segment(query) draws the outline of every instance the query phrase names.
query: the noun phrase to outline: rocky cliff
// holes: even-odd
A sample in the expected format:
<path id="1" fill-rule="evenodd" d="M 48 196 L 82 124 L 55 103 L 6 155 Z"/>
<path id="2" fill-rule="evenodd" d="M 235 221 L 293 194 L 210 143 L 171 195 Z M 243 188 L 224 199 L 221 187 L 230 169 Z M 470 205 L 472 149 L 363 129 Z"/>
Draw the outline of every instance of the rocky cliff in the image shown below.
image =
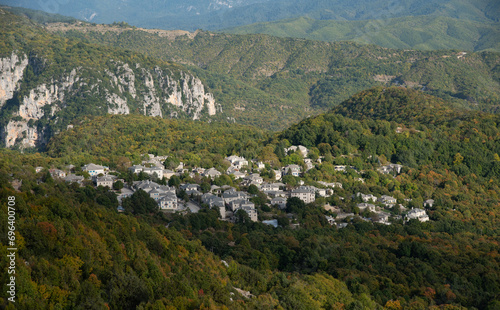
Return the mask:
<path id="1" fill-rule="evenodd" d="M 1 130 L 3 146 L 10 147 L 17 145 L 22 148 L 40 146 L 46 143 L 50 136 L 66 128 L 74 118 L 85 115 L 120 114 L 138 113 L 150 116 L 190 118 L 194 120 L 212 116 L 221 111 L 221 106 L 216 103 L 213 95 L 207 92 L 200 79 L 186 72 L 165 67 L 146 68 L 138 63 L 125 63 L 121 61 L 109 60 L 105 69 L 88 68 L 82 67 L 67 69 L 47 79 L 40 78 L 27 82 L 22 80 L 27 68 L 39 74 L 36 63 L 44 60 L 33 60 L 25 54 L 13 52 L 11 56 L 0 59 L 0 111 L 3 121 Z"/>

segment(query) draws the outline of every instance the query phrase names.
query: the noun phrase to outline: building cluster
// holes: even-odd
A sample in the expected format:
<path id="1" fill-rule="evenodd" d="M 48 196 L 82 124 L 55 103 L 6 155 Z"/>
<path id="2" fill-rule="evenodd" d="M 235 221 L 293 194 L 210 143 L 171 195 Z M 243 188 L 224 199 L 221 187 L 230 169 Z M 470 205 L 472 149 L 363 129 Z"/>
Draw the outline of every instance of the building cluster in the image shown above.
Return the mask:
<path id="1" fill-rule="evenodd" d="M 322 188 L 307 186 L 300 182 L 301 186 L 294 188 L 289 188 L 284 184 L 279 182 L 283 176 L 288 175 L 299 177 L 306 170 L 313 168 L 312 160 L 306 158 L 309 152 L 307 148 L 299 145 L 284 149 L 286 153 L 297 152 L 305 158 L 305 167 L 293 164 L 286 166 L 279 170 L 274 170 L 275 178 L 275 183 L 266 183 L 259 173 L 267 165 L 257 160 L 249 161 L 243 157 L 233 155 L 225 158 L 230 164 L 225 173 L 236 179 L 240 179 L 240 185 L 245 187 L 256 186 L 260 192 L 265 194 L 270 205 L 284 210 L 289 198 L 295 197 L 307 204 L 313 202 L 319 197 L 331 197 L 335 188 L 343 188 L 342 184 L 338 182 L 318 182 Z M 120 206 L 123 199 L 130 196 L 138 190 L 142 190 L 157 202 L 159 210 L 170 212 L 187 211 L 186 202 L 178 198 L 177 188 L 158 184 L 154 180 L 168 179 L 175 175 L 180 176 L 187 173 L 193 178 L 197 175 L 214 179 L 224 174 L 213 167 L 208 169 L 197 167 L 188 170 L 182 162 L 173 170 L 164 169 L 163 162 L 168 158 L 164 156 L 156 156 L 149 154 L 148 158 L 139 165 L 135 165 L 129 168 L 129 172 L 136 174 L 147 174 L 151 180 L 136 181 L 118 190 L 117 195 Z M 220 187 L 212 185 L 210 191 L 203 194 L 199 184 L 180 184 L 179 191 L 185 192 L 191 199 L 190 204 L 202 203 L 218 210 L 221 220 L 235 220 L 238 210 L 244 211 L 252 221 L 258 221 L 258 216 L 255 204 L 251 201 L 252 195 L 246 192 L 237 190 L 229 186 Z M 361 201 L 356 205 L 360 212 L 368 211 L 372 213 L 371 218 L 363 219 L 388 225 L 391 214 L 385 210 L 398 205 L 401 211 L 408 211 L 393 197 L 385 195 L 378 197 L 371 194 L 358 193 L 353 196 Z M 90 163 L 82 167 L 82 171 L 87 172 L 95 185 L 112 189 L 115 182 L 119 181 L 115 175 L 111 174 L 108 167 Z M 348 224 L 342 220 L 355 216 L 351 213 L 345 213 L 339 208 L 330 206 L 332 212 L 338 215 L 334 218 L 329 216 L 325 217 L 329 223 L 341 228 Z M 54 169 L 49 169 L 50 174 L 55 178 L 61 178 L 68 182 L 82 184 L 85 179 L 83 175 L 67 174 L 64 170 Z M 403 217 L 406 221 L 414 219 L 424 222 L 430 220 L 424 209 L 412 209 Z M 396 174 L 401 172 L 402 166 L 395 164 L 389 164 L 378 168 L 379 173 Z M 337 171 L 346 172 L 354 167 L 338 165 L 333 167 Z M 430 199 L 424 202 L 424 207 L 433 207 L 434 201 Z M 37 167 L 37 172 L 41 171 L 43 167 Z M 268 225 L 278 225 L 272 221 Z M 69 166 L 70 171 L 75 167 Z"/>
<path id="2" fill-rule="evenodd" d="M 358 192 L 351 198 L 361 200 L 362 202 L 357 203 L 356 206 L 362 214 L 367 211 L 371 213 L 371 218 L 360 217 L 364 220 L 387 225 L 391 224 L 389 220 L 392 215 L 385 210 L 391 209 L 397 206 L 401 212 L 406 212 L 404 218 L 400 215 L 393 216 L 395 220 L 402 219 L 408 221 L 414 219 L 424 222 L 429 221 L 429 217 L 424 209 L 414 208 L 407 212 L 407 208 L 402 205 L 397 203 L 397 199 L 391 196 L 385 195 L 381 195 L 380 197 L 370 194 L 365 194 Z M 353 213 L 346 213 L 337 207 L 328 207 L 327 210 L 337 214 L 336 218 L 327 215 L 327 220 L 329 223 L 338 227 L 342 227 L 346 226 L 342 222 L 347 218 L 351 218 L 356 215 Z M 429 199 L 424 202 L 423 207 L 427 206 L 431 207 L 435 200 Z"/>

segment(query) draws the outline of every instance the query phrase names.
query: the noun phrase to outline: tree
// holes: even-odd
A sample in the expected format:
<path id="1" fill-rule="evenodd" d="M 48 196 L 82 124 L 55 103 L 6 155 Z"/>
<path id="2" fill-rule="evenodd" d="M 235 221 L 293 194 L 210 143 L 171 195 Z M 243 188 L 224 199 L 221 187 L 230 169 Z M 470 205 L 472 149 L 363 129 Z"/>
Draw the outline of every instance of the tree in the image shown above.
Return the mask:
<path id="1" fill-rule="evenodd" d="M 305 202 L 300 199 L 296 197 L 292 197 L 288 199 L 286 205 L 286 211 L 292 213 L 301 213 L 304 211 L 305 207 Z"/>
<path id="2" fill-rule="evenodd" d="M 124 186 L 123 182 L 121 181 L 117 181 L 113 183 L 113 189 L 116 190 L 121 190 Z"/>
<path id="3" fill-rule="evenodd" d="M 166 169 L 174 169 L 179 166 L 180 162 L 178 159 L 172 156 L 170 156 L 164 161 L 164 165 Z"/>
<path id="4" fill-rule="evenodd" d="M 251 220 L 249 216 L 246 211 L 242 210 L 244 209 L 240 209 L 235 212 L 235 214 L 236 222 L 239 223 L 247 223 L 245 224 L 251 223 Z"/>
<path id="5" fill-rule="evenodd" d="M 181 180 L 180 179 L 177 175 L 173 175 L 172 178 L 171 176 L 168 182 L 168 185 L 171 186 L 177 187 L 181 184 Z"/>
<path id="6" fill-rule="evenodd" d="M 132 212 L 135 214 L 141 214 L 150 213 L 154 212 L 158 210 L 158 205 L 156 201 L 152 198 L 146 192 L 141 189 L 137 191 L 129 197 L 123 199 L 122 204 L 123 208 L 128 212 Z"/>
<path id="7" fill-rule="evenodd" d="M 203 182 L 200 186 L 203 193 L 205 193 L 209 192 L 211 188 L 211 184 L 207 182 Z"/>
<path id="8" fill-rule="evenodd" d="M 259 191 L 256 185 L 252 184 L 248 187 L 248 193 L 252 194 L 253 195 L 257 194 Z"/>
<path id="9" fill-rule="evenodd" d="M 291 175 L 285 175 L 282 179 L 283 183 L 284 183 L 292 187 L 294 187 L 296 186 L 298 182 L 297 183 L 297 178 Z"/>

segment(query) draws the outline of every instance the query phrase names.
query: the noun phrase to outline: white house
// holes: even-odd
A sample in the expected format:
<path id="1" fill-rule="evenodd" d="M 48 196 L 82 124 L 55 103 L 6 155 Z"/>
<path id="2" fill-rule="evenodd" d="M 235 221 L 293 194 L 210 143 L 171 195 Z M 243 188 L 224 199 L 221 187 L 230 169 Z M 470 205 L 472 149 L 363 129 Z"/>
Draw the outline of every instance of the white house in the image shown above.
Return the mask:
<path id="1" fill-rule="evenodd" d="M 258 173 L 254 173 L 250 175 L 245 177 L 245 179 L 249 181 L 249 184 L 257 184 L 259 185 L 263 183 L 263 179 Z"/>
<path id="2" fill-rule="evenodd" d="M 277 181 L 281 180 L 282 176 L 282 172 L 279 170 L 274 170 L 273 168 L 273 170 L 275 174 L 275 180 Z"/>
<path id="3" fill-rule="evenodd" d="M 66 172 L 63 171 L 58 169 L 50 169 L 49 171 L 50 175 L 54 178 L 65 178 L 66 176 Z"/>
<path id="4" fill-rule="evenodd" d="M 347 167 L 344 165 L 335 165 L 334 168 L 335 171 L 340 171 L 345 172 Z"/>
<path id="5" fill-rule="evenodd" d="M 168 169 L 164 169 L 163 172 L 163 177 L 167 179 L 169 179 L 173 176 L 177 174 L 173 171 Z"/>
<path id="6" fill-rule="evenodd" d="M 407 213 L 406 218 L 408 220 L 414 219 L 418 219 L 419 221 L 424 222 L 429 221 L 429 218 L 424 209 L 414 208 Z"/>
<path id="7" fill-rule="evenodd" d="M 367 209 L 371 212 L 376 212 L 377 207 L 375 205 L 366 203 L 360 203 L 356 205 L 362 213 L 363 212 Z"/>
<path id="8" fill-rule="evenodd" d="M 212 180 L 219 176 L 221 176 L 221 173 L 214 168 L 210 168 L 206 170 L 205 170 L 202 175 L 206 177 L 208 177 L 212 179 Z"/>
<path id="9" fill-rule="evenodd" d="M 328 183 L 329 182 L 319 181 L 318 183 L 323 185 L 324 186 L 332 188 L 343 188 L 342 183 L 338 182 Z"/>
<path id="10" fill-rule="evenodd" d="M 109 187 L 111 189 L 113 185 L 113 181 L 114 181 L 112 177 L 108 176 L 101 176 L 103 177 L 98 177 L 95 179 L 96 185 L 97 186 Z"/>
<path id="11" fill-rule="evenodd" d="M 424 201 L 423 206 L 424 207 L 431 207 L 433 206 L 435 201 L 432 199 L 428 199 Z"/>
<path id="12" fill-rule="evenodd" d="M 262 170 L 260 169 L 265 169 L 265 164 L 263 162 L 256 160 L 252 160 L 252 161 L 257 169 Z"/>
<path id="13" fill-rule="evenodd" d="M 231 164 L 231 165 L 240 169 L 245 166 L 248 166 L 249 163 L 248 162 L 245 158 L 234 155 L 224 158 L 229 161 Z"/>
<path id="14" fill-rule="evenodd" d="M 160 210 L 165 211 L 174 211 L 178 210 L 178 200 L 176 196 L 171 194 L 170 194 L 163 196 L 158 202 L 158 203 Z"/>
<path id="15" fill-rule="evenodd" d="M 291 165 L 289 165 L 283 168 L 283 174 L 286 175 L 292 175 L 297 177 L 300 175 L 301 171 L 301 167 L 297 165 L 293 164 Z"/>
<path id="16" fill-rule="evenodd" d="M 71 174 L 64 178 L 64 179 L 67 183 L 71 183 L 76 182 L 74 183 L 82 184 L 84 177 L 83 176 L 79 176 L 72 174 Z"/>
<path id="17" fill-rule="evenodd" d="M 130 197 L 134 192 L 134 191 L 125 187 L 124 187 L 119 191 L 121 192 L 117 195 L 117 199 L 120 204 L 121 204 L 122 199 L 125 198 Z"/>
<path id="18" fill-rule="evenodd" d="M 274 191 L 279 191 L 280 189 L 280 184 L 276 183 L 267 183 L 262 185 L 261 189 L 263 192 Z"/>
<path id="19" fill-rule="evenodd" d="M 243 210 L 247 213 L 249 217 L 253 222 L 257 222 L 258 220 L 258 216 L 255 206 L 245 205 L 233 210 L 235 214 L 239 209 Z"/>
<path id="20" fill-rule="evenodd" d="M 393 173 L 400 174 L 403 166 L 399 164 L 392 164 L 392 163 L 380 167 L 377 169 L 380 173 L 387 174 Z"/>
<path id="21" fill-rule="evenodd" d="M 362 193 L 358 192 L 356 195 L 357 197 L 361 197 L 362 201 L 365 202 L 376 202 L 378 200 L 377 197 L 371 194 L 366 194 L 366 195 Z"/>
<path id="22" fill-rule="evenodd" d="M 287 154 L 291 152 L 295 152 L 295 151 L 299 150 L 302 156 L 302 157 L 306 158 L 308 154 L 309 150 L 305 147 L 301 145 L 297 146 L 293 146 L 284 149 Z"/>
<path id="23" fill-rule="evenodd" d="M 128 170 L 132 173 L 137 174 L 141 172 L 145 167 L 141 165 L 135 165 L 128 168 Z"/>
<path id="24" fill-rule="evenodd" d="M 387 225 L 390 225 L 389 219 L 390 215 L 388 212 L 381 211 L 376 214 L 377 220 L 374 221 L 374 222 Z"/>
<path id="25" fill-rule="evenodd" d="M 290 192 L 290 197 L 296 197 L 300 199 L 306 203 L 309 203 L 314 202 L 315 198 L 315 190 L 307 187 L 303 187 L 301 186 L 300 188 L 294 189 Z"/>
<path id="26" fill-rule="evenodd" d="M 385 205 L 385 206 L 390 207 L 394 206 L 397 202 L 396 198 L 395 198 L 391 196 L 383 195 L 377 200 L 380 202 Z"/>
<path id="27" fill-rule="evenodd" d="M 286 208 L 286 199 L 282 197 L 276 197 L 271 200 L 271 205 L 275 205 L 282 210 Z"/>
<path id="28" fill-rule="evenodd" d="M 82 170 L 88 172 L 91 177 L 101 174 L 105 174 L 106 167 L 98 165 L 96 165 L 92 163 L 85 165 L 82 168 Z"/>

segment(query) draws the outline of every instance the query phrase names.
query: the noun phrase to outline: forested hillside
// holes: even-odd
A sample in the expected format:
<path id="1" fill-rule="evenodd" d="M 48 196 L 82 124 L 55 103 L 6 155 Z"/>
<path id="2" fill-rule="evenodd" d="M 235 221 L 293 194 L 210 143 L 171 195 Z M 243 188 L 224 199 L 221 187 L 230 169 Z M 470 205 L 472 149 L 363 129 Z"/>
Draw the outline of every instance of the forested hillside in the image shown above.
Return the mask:
<path id="1" fill-rule="evenodd" d="M 498 40 L 500 33 L 500 22 L 482 23 L 475 21 L 457 19 L 449 17 L 426 15 L 413 17 L 394 18 L 379 20 L 374 19 L 358 21 L 319 20 L 303 17 L 272 22 L 253 24 L 222 30 L 229 33 L 246 34 L 260 33 L 283 37 L 290 37 L 326 41 L 353 41 L 368 44 L 374 44 L 388 48 L 427 50 L 450 49 L 458 49 L 468 51 L 481 51 L 486 50 L 500 52 L 500 46 Z"/>
<path id="2" fill-rule="evenodd" d="M 497 112 L 500 89 L 499 54 L 490 52 L 470 53 L 455 51 L 435 51 L 395 50 L 346 42 L 333 43 L 276 37 L 265 35 L 237 35 L 217 34 L 201 31 L 194 33 L 138 29 L 121 22 L 111 25 L 95 25 L 81 22 L 40 24 L 25 18 L 5 13 L 1 48 L 2 58 L 9 70 L 5 71 L 8 92 L 1 113 L 4 146 L 43 147 L 49 137 L 71 125 L 72 118 L 79 115 L 93 115 L 138 113 L 155 116 L 236 122 L 278 131 L 304 118 L 326 111 L 358 92 L 376 85 L 400 85 L 425 91 L 475 110 Z M 37 20 L 51 19 L 28 14 Z"/>
<path id="3" fill-rule="evenodd" d="M 86 24 L 49 24 L 47 29 L 61 35 L 143 52 L 148 55 L 189 65 L 206 81 L 217 98 L 226 104 L 234 106 L 234 114 L 237 120 L 242 118 L 241 108 L 245 108 L 245 121 L 260 125 L 261 114 L 255 115 L 264 108 L 275 117 L 282 115 L 286 119 L 296 120 L 297 115 L 310 114 L 333 107 L 355 93 L 375 85 L 396 84 L 421 89 L 444 98 L 458 101 L 464 106 L 490 111 L 497 110 L 500 90 L 499 67 L 500 57 L 498 53 L 485 52 L 479 53 L 464 53 L 452 50 L 435 51 L 397 50 L 345 42 L 334 43 L 275 37 L 264 35 L 239 35 L 221 34 L 199 31 L 192 34 L 177 34 L 163 32 L 153 33 L 127 27 L 97 27 Z"/>
<path id="4" fill-rule="evenodd" d="M 204 124 L 200 122 L 156 119 L 138 115 L 114 115 L 91 117 L 74 124 L 74 128 L 59 134 L 50 141 L 48 154 L 23 155 L 3 149 L 0 164 L 3 197 L 15 194 L 19 210 L 20 260 L 27 262 L 20 268 L 22 309 L 32 309 L 36 298 L 41 301 L 40 308 L 58 303 L 71 307 L 87 303 L 106 304 L 112 309 L 131 309 L 139 305 L 147 309 L 155 309 L 163 305 L 186 309 L 210 308 L 253 309 L 457 309 L 473 308 L 492 310 L 498 306 L 500 265 L 498 241 L 500 196 L 499 119 L 497 115 L 467 111 L 451 102 L 416 91 L 395 87 L 376 87 L 357 94 L 328 113 L 309 118 L 277 134 L 233 124 Z M 184 167 L 211 167 L 224 172 L 228 166 L 225 156 L 235 154 L 264 161 L 266 168 L 257 171 L 267 180 L 273 180 L 272 170 L 291 164 L 303 166 L 306 159 L 295 153 L 286 154 L 283 148 L 292 145 L 307 145 L 314 166 L 299 177 L 283 176 L 286 187 L 295 187 L 299 181 L 320 187 L 319 181 L 342 183 L 330 197 L 320 197 L 308 204 L 292 199 L 284 211 L 269 205 L 265 194 L 257 190 L 252 200 L 258 207 L 259 220 L 277 219 L 279 226 L 275 228 L 240 217 L 233 223 L 219 220 L 216 210 L 203 205 L 199 213 L 175 214 L 156 213 L 116 214 L 116 195 L 101 187 L 68 185 L 44 172 L 35 173 L 34 166 L 63 168 L 70 164 L 80 165 L 92 161 L 107 165 L 128 182 L 138 178 L 125 170 L 131 165 L 139 163 L 145 152 L 169 156 L 169 163 L 184 162 Z M 391 225 L 373 223 L 366 218 L 376 215 L 359 209 L 355 193 L 393 196 L 406 208 L 421 208 L 425 200 L 432 199 L 434 205 L 425 207 L 431 221 L 421 223 L 417 220 L 402 221 L 400 207 L 391 208 Z M 213 179 L 185 173 L 168 183 L 184 182 L 197 184 L 209 191 L 211 185 L 227 185 L 251 191 L 239 180 L 225 176 Z M 329 225 L 324 216 L 335 216 L 325 204 L 356 215 L 342 228 Z M 384 174 L 377 168 L 389 162 L 403 164 L 400 173 Z M 253 297 L 243 297 L 236 288 L 250 291 Z M 336 169 L 338 165 L 352 167 L 343 172 Z"/>
<path id="5" fill-rule="evenodd" d="M 170 118 L 207 119 L 214 118 L 225 119 L 222 106 L 218 103 L 200 79 L 186 68 L 174 63 L 156 59 L 138 53 L 61 37 L 47 32 L 42 26 L 27 19 L 0 9 L 2 16 L 0 20 L 0 133 L 2 147 L 43 148 L 51 136 L 67 128 L 73 120 L 82 116 L 113 114 L 140 114 Z"/>

